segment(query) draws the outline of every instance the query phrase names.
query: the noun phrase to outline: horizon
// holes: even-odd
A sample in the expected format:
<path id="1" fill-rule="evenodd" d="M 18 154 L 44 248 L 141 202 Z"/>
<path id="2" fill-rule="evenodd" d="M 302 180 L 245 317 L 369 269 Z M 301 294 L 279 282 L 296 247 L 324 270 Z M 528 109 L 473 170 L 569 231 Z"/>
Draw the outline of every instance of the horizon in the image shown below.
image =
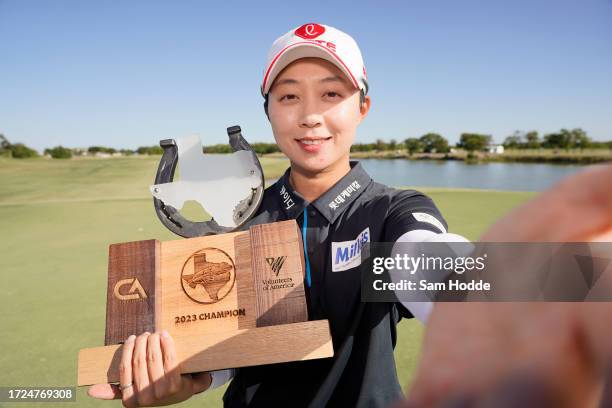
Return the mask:
<path id="1" fill-rule="evenodd" d="M 272 2 L 263 9 L 258 4 L 206 4 L 193 1 L 174 3 L 150 1 L 87 3 L 69 0 L 50 2 L 27 2 L 0 0 L 0 90 L 0 131 L 13 143 L 23 143 L 39 151 L 59 145 L 72 148 L 99 146 L 126 149 L 157 145 L 159 140 L 198 134 L 204 145 L 227 143 L 226 127 L 239 124 L 248 142 L 275 143 L 264 113 L 259 89 L 266 53 L 273 40 L 293 28 L 309 21 L 332 25 L 354 37 L 362 50 L 371 86 L 372 110 L 358 131 L 355 143 L 373 143 L 377 139 L 401 141 L 431 132 L 438 133 L 455 145 L 461 133 L 490 134 L 498 144 L 518 130 L 537 130 L 541 136 L 564 129 L 583 128 L 594 141 L 612 141 L 612 55 L 609 50 L 612 33 L 612 0 L 515 2 L 511 4 L 470 0 L 458 4 L 449 0 L 432 4 L 388 2 L 386 7 L 368 4 L 358 8 L 312 1 L 307 10 L 295 10 L 281 2 Z"/>

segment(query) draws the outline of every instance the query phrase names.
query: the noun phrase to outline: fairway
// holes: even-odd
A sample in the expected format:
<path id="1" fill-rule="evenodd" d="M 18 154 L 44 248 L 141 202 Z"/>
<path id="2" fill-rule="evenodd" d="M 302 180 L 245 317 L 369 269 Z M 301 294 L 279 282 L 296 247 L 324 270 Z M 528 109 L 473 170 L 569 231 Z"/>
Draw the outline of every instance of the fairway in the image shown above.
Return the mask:
<path id="1" fill-rule="evenodd" d="M 0 159 L 0 230 L 3 234 L 0 259 L 0 386 L 74 386 L 76 382 L 76 359 L 79 348 L 103 345 L 104 335 L 108 244 L 147 239 L 169 240 L 178 238 L 163 227 L 155 215 L 148 187 L 152 184 L 159 157 L 133 157 L 131 158 L 52 160 L 42 159 L 20 160 Z M 492 221 L 533 195 L 532 193 L 459 190 L 422 189 L 433 198 L 448 222 L 450 231 L 475 240 Z M 402 386 L 410 381 L 419 351 L 422 332 L 421 326 L 412 320 L 400 323 L 396 355 L 398 371 Z M 220 406 L 224 388 L 195 397 L 179 406 L 187 407 Z M 285 159 L 265 158 L 262 162 L 267 179 L 280 177 L 287 164 Z M 65 404 L 72 407 L 119 406 L 117 402 L 96 401 L 86 396 L 86 387 L 77 391 L 77 404 Z M 188 210 L 195 215 L 197 209 L 192 206 Z"/>

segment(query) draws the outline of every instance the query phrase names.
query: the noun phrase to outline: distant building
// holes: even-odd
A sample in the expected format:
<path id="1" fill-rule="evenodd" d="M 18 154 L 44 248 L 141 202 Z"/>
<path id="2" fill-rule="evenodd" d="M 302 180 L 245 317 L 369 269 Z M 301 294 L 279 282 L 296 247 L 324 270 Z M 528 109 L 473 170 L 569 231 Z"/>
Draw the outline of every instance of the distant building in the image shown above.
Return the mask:
<path id="1" fill-rule="evenodd" d="M 494 154 L 503 154 L 504 152 L 504 146 L 500 144 L 491 144 L 486 147 L 486 151 L 489 153 Z"/>

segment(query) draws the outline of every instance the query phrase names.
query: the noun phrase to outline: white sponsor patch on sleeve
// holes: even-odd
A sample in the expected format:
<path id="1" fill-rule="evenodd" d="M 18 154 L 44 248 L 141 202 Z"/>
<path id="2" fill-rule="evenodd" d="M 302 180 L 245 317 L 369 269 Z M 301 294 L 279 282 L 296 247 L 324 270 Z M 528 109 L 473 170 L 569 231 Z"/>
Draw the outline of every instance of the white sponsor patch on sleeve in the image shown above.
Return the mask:
<path id="1" fill-rule="evenodd" d="M 338 242 L 331 242 L 332 272 L 338 272 L 353 268 L 361 264 L 361 250 L 365 243 L 370 242 L 370 231 L 368 226 L 353 240 Z"/>
<path id="2" fill-rule="evenodd" d="M 442 233 L 447 233 L 447 231 L 441 222 L 433 216 L 426 213 L 416 212 L 411 214 L 417 219 L 415 220 L 422 222 L 428 223 L 435 226 L 436 227 L 441 230 Z"/>

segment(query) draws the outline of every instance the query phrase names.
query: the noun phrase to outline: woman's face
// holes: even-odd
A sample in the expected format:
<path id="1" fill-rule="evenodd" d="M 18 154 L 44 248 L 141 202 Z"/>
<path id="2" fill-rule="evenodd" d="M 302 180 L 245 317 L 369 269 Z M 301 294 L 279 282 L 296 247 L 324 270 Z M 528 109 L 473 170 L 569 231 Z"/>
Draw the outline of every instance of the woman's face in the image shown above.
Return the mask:
<path id="1" fill-rule="evenodd" d="M 269 117 L 276 142 L 283 153 L 288 156 L 293 166 L 310 173 L 316 173 L 339 166 L 344 162 L 348 163 L 350 148 L 354 141 L 356 130 L 361 121 L 367 114 L 370 102 L 367 96 L 365 105 L 359 106 L 359 91 L 334 64 L 320 58 L 303 58 L 292 62 L 276 77 L 269 94 L 268 105 Z"/>

